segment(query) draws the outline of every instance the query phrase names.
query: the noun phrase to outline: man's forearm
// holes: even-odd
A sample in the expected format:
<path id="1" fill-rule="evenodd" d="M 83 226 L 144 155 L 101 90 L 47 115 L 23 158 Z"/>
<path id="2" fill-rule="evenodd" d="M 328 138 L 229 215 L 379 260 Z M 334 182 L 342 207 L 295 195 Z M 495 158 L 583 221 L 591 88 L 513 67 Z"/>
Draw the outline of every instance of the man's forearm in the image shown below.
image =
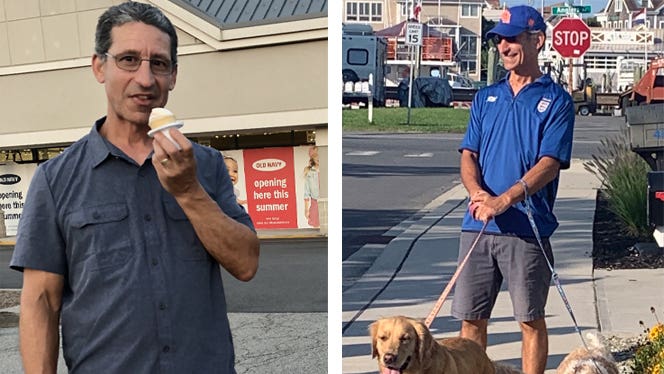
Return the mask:
<path id="1" fill-rule="evenodd" d="M 543 157 L 527 172 L 525 174 L 521 179 L 527 186 L 529 196 L 534 194 L 556 178 L 558 176 L 560 169 L 560 163 L 555 159 L 548 157 Z M 501 197 L 506 201 L 508 206 L 510 206 L 525 199 L 524 186 L 516 180 L 515 184 L 502 194 Z"/>
<path id="2" fill-rule="evenodd" d="M 255 233 L 246 226 L 226 215 L 210 197 L 201 186 L 189 194 L 176 198 L 192 224 L 198 237 L 208 252 L 230 273 L 239 280 L 247 281 L 253 278 L 257 270 L 259 253 L 259 242 Z"/>
<path id="3" fill-rule="evenodd" d="M 467 150 L 463 150 L 461 155 L 460 168 L 460 174 L 462 183 L 467 190 L 470 196 L 474 195 L 478 191 L 482 190 L 481 179 L 481 173 L 480 171 L 476 153 Z"/>
<path id="4" fill-rule="evenodd" d="M 59 350 L 59 309 L 53 307 L 43 295 L 35 298 L 24 292 L 21 298 L 21 305 L 19 331 L 20 348 L 24 369 L 26 374 L 55 374 L 57 370 L 57 365 Z"/>

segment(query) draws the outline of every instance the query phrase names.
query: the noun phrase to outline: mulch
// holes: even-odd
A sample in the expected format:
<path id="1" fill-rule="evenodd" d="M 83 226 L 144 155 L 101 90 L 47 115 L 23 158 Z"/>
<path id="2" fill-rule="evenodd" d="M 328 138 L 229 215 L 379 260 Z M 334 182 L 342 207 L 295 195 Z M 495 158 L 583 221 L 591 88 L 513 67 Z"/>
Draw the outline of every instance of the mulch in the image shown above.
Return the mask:
<path id="1" fill-rule="evenodd" d="M 600 189 L 597 194 L 596 205 L 593 228 L 593 268 L 598 269 L 605 269 L 609 270 L 620 269 L 649 269 L 664 268 L 664 249 L 654 247 L 654 237 L 641 238 L 633 236 L 627 233 L 625 224 L 620 220 L 616 214 L 610 211 L 606 194 Z M 650 245 L 637 245 L 637 243 L 650 243 Z"/>

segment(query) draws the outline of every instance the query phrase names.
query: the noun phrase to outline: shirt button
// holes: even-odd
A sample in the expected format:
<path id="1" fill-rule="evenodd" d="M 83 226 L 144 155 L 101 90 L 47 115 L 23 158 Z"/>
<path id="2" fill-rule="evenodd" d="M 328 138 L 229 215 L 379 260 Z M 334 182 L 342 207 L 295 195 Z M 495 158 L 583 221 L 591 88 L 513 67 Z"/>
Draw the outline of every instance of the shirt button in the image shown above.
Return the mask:
<path id="1" fill-rule="evenodd" d="M 151 221 L 151 215 L 149 214 L 145 214 L 144 217 L 145 221 L 149 221 L 147 222 Z"/>
<path id="2" fill-rule="evenodd" d="M 170 347 L 167 345 L 165 345 L 162 349 L 162 350 L 164 353 L 168 353 L 170 351 Z"/>
<path id="3" fill-rule="evenodd" d="M 152 259 L 152 264 L 153 266 L 157 266 L 158 264 L 158 260 L 155 258 Z"/>
<path id="4" fill-rule="evenodd" d="M 165 310 L 166 308 L 166 304 L 164 303 L 160 303 L 159 305 L 159 309 L 161 310 Z"/>
<path id="5" fill-rule="evenodd" d="M 92 215 L 93 219 L 98 219 L 102 216 L 98 213 L 100 212 L 95 211 Z"/>

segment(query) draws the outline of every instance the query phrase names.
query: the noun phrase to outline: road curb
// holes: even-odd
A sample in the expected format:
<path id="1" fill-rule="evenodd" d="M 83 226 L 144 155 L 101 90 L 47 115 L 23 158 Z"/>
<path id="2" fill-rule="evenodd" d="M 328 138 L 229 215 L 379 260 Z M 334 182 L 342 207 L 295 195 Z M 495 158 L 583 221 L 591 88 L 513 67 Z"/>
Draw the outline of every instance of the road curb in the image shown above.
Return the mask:
<path id="1" fill-rule="evenodd" d="M 399 235 L 389 242 L 368 270 L 350 287 L 342 293 L 342 321 L 347 324 L 345 329 L 351 327 L 354 320 L 360 317 L 371 304 L 373 299 L 377 297 L 389 283 L 392 277 L 398 273 L 401 264 L 406 260 L 414 244 L 421 236 L 447 216 L 459 208 L 466 198 L 465 188 L 460 184 L 436 198 L 424 208 L 428 213 L 405 229 Z M 368 289 L 371 295 L 366 294 Z M 371 286 L 367 287 L 368 282 Z"/>

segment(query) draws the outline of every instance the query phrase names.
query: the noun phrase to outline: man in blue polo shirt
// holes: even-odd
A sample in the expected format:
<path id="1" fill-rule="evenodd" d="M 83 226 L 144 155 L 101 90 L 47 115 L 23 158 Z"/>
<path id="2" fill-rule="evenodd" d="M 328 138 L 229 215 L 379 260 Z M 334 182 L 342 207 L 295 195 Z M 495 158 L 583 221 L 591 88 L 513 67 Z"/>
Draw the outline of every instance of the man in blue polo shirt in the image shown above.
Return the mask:
<path id="1" fill-rule="evenodd" d="M 260 247 L 251 219 L 237 202 L 223 158 L 218 151 L 192 143 L 176 129 L 169 129 L 174 143 L 160 133 L 148 136 L 148 121 L 152 108 L 165 106 L 177 79 L 177 30 L 159 9 L 140 2 L 124 2 L 105 11 L 98 20 L 92 71 L 98 82 L 104 85 L 107 101 L 107 114 L 95 122 L 89 134 L 66 149 L 61 155 L 40 165 L 32 180 L 20 224 L 11 267 L 24 272 L 20 319 L 20 344 L 25 374 L 57 372 L 60 321 L 64 358 L 70 373 L 130 374 L 235 373 L 233 345 L 219 265 L 239 280 L 248 281 L 256 274 Z"/>
<path id="2" fill-rule="evenodd" d="M 559 171 L 570 166 L 574 120 L 574 106 L 570 95 L 539 70 L 538 54 L 544 45 L 546 25 L 537 10 L 528 6 L 516 6 L 504 10 L 499 23 L 486 35 L 494 39 L 508 75 L 500 81 L 479 91 L 472 104 L 468 128 L 460 147 L 461 157 L 461 179 L 471 198 L 471 207 L 464 217 L 461 234 L 459 259 L 463 259 L 485 224 L 486 228 L 457 282 L 451 315 L 462 320 L 461 336 L 472 339 L 486 348 L 488 321 L 503 280 L 507 282 L 513 305 L 514 315 L 522 331 L 522 368 L 528 374 L 544 373 L 548 351 L 548 338 L 545 320 L 545 308 L 551 277 L 551 273 L 528 219 L 524 203 L 526 190 L 531 197 L 533 215 L 549 261 L 554 262 L 548 238 L 559 225 L 552 211 L 557 191 Z"/>

